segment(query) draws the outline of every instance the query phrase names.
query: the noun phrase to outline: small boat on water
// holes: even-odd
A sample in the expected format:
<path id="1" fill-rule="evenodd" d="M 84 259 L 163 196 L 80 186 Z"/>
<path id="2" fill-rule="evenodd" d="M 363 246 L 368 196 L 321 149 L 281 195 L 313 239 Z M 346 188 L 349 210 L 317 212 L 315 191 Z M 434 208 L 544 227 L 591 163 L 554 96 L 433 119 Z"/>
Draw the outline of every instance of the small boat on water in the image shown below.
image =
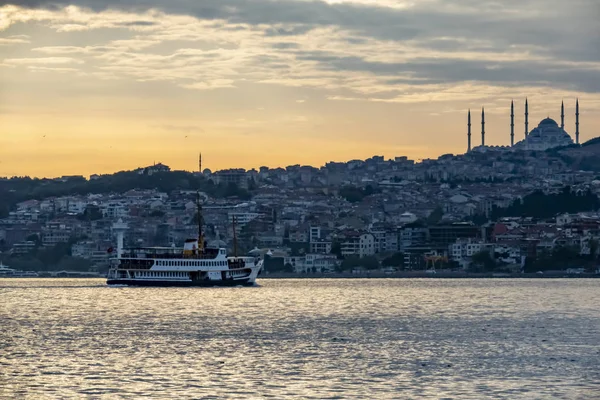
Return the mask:
<path id="1" fill-rule="evenodd" d="M 33 271 L 26 271 L 16 270 L 4 265 L 0 261 L 0 278 L 14 278 L 35 277 L 39 277 L 38 273 L 37 273 Z"/>
<path id="2" fill-rule="evenodd" d="M 114 260 L 114 266 L 110 268 L 107 277 L 107 285 L 178 287 L 197 286 L 211 287 L 216 286 L 249 286 L 253 285 L 263 266 L 263 261 L 258 258 L 246 256 L 237 256 L 235 249 L 234 256 L 227 256 L 226 248 L 211 248 L 207 246 L 202 229 L 201 207 L 198 199 L 198 239 L 186 239 L 183 248 L 161 247 L 123 248 L 123 235 L 124 227 L 117 231 L 117 256 Z M 234 235 L 234 250 L 236 245 Z"/>

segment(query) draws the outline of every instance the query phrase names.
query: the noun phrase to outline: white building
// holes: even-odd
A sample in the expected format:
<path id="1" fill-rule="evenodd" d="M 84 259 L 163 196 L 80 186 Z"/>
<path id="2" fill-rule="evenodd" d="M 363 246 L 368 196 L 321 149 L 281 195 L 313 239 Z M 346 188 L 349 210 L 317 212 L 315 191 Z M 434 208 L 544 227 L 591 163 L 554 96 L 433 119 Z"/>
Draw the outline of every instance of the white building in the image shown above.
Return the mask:
<path id="1" fill-rule="evenodd" d="M 292 256 L 284 258 L 284 265 L 290 264 L 293 268 L 295 273 L 306 273 L 317 272 L 315 273 L 331 272 L 335 271 L 336 266 L 340 263 L 335 255 L 327 254 L 308 254 L 304 256 Z"/>
<path id="2" fill-rule="evenodd" d="M 67 204 L 68 211 L 69 213 L 78 214 L 83 214 L 88 204 L 88 202 L 83 200 L 77 199 L 70 199 Z"/>
<path id="3" fill-rule="evenodd" d="M 484 250 L 492 250 L 492 244 L 482 242 L 481 240 L 468 239 L 459 239 L 454 243 L 449 246 L 449 254 L 452 259 L 458 262 L 461 266 L 466 267 L 470 262 L 472 256 Z"/>
<path id="4" fill-rule="evenodd" d="M 309 243 L 310 249 L 310 253 L 321 254 L 330 254 L 331 252 L 332 246 L 332 242 L 330 241 L 323 240 L 321 241 L 312 241 Z"/>
<path id="5" fill-rule="evenodd" d="M 129 215 L 129 210 L 127 205 L 120 201 L 110 201 L 99 206 L 104 217 L 113 219 L 124 218 Z"/>
<path id="6" fill-rule="evenodd" d="M 243 226 L 262 215 L 263 214 L 251 212 L 230 212 L 229 214 L 228 212 L 228 217 L 229 223 L 233 223 L 233 218 L 235 218 L 235 221 L 236 225 Z"/>
<path id="7" fill-rule="evenodd" d="M 375 239 L 373 235 L 369 233 L 357 235 L 344 238 L 341 243 L 341 254 L 344 256 L 354 256 L 363 257 L 370 256 L 375 254 Z"/>

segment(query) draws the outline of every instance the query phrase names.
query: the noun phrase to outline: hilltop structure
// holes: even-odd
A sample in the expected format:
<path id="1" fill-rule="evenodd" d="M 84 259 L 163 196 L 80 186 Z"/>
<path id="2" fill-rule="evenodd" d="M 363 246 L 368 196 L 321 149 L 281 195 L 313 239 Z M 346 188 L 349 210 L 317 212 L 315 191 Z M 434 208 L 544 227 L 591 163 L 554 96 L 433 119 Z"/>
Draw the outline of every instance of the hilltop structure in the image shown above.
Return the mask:
<path id="1" fill-rule="evenodd" d="M 579 101 L 576 102 L 576 123 L 575 142 L 565 130 L 564 102 L 561 103 L 561 122 L 560 127 L 557 122 L 549 117 L 544 119 L 533 129 L 529 132 L 529 106 L 527 98 L 525 104 L 525 138 L 517 143 L 514 142 L 514 101 L 511 102 L 510 129 L 510 146 L 490 146 L 485 144 L 485 111 L 482 107 L 481 124 L 481 145 L 471 148 L 471 116 L 470 109 L 468 112 L 467 151 L 485 152 L 492 149 L 497 150 L 520 151 L 524 150 L 531 151 L 544 151 L 551 148 L 567 146 L 574 143 L 579 144 Z"/>

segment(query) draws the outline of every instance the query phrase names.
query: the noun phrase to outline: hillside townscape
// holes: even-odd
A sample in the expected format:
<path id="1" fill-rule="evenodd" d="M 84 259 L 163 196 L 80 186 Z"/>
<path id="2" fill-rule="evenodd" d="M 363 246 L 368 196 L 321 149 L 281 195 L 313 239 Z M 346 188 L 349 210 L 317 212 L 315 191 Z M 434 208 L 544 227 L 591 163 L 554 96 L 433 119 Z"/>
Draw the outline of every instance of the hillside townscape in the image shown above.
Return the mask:
<path id="1" fill-rule="evenodd" d="M 105 273 L 115 245 L 114 224 L 120 220 L 127 224 L 125 246 L 181 246 L 185 239 L 198 235 L 197 196 L 201 198 L 203 223 L 209 245 L 227 247 L 230 253 L 234 251 L 265 257 L 265 273 L 286 272 L 301 274 L 343 272 L 360 274 L 370 270 L 397 271 L 451 270 L 471 272 L 508 273 L 560 271 L 576 274 L 597 272 L 598 242 L 600 238 L 600 165 L 597 161 L 596 139 L 585 144 L 544 151 L 505 152 L 491 148 L 484 152 L 471 152 L 460 156 L 446 155 L 417 163 L 402 156 L 389 161 L 380 156 L 341 163 L 331 162 L 320 168 L 296 165 L 283 168 L 237 169 L 195 172 L 173 171 L 163 163 L 110 175 L 68 176 L 54 179 L 8 178 L 0 179 L 0 256 L 3 264 L 24 270 Z"/>

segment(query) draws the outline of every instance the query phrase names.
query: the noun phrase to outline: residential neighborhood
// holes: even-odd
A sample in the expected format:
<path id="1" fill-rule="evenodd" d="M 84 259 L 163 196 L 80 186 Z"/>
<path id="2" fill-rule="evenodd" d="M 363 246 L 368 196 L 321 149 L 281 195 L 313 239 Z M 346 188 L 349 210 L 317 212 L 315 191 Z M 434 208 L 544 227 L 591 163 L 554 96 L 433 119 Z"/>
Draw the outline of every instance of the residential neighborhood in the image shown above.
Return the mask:
<path id="1" fill-rule="evenodd" d="M 18 264 L 25 269 L 73 268 L 101 272 L 107 270 L 115 244 L 115 222 L 126 223 L 125 245 L 129 247 L 181 246 L 187 238 L 196 237 L 198 230 L 198 204 L 201 208 L 202 226 L 210 246 L 226 247 L 228 251 L 254 255 L 265 259 L 265 273 L 283 272 L 301 274 L 348 272 L 360 274 L 368 270 L 410 271 L 429 271 L 442 270 L 515 273 L 557 269 L 593 273 L 597 271 L 596 260 L 600 230 L 599 202 L 600 182 L 593 171 L 574 170 L 550 153 L 499 153 L 495 156 L 468 153 L 463 156 L 443 156 L 436 160 L 414 161 L 402 156 L 389 161 L 380 156 L 343 163 L 328 163 L 320 168 L 296 165 L 282 168 L 239 169 L 190 173 L 170 170 L 167 165 L 157 164 L 129 172 L 145 179 L 170 179 L 171 174 L 180 174 L 198 185 L 188 184 L 168 190 L 135 187 L 135 183 L 122 192 L 101 190 L 95 192 L 31 198 L 15 203 L 0 221 L 0 255 L 4 263 Z M 75 182 L 85 188 L 102 183 L 107 176 L 93 175 L 88 179 L 81 177 L 63 177 L 44 183 L 59 187 Z M 544 199 L 564 206 L 542 212 Z M 31 255 L 51 250 L 62 253 L 35 259 Z M 14 178 L 0 180 L 0 185 L 9 186 Z M 527 207 L 535 202 L 534 209 L 533 215 Z"/>

